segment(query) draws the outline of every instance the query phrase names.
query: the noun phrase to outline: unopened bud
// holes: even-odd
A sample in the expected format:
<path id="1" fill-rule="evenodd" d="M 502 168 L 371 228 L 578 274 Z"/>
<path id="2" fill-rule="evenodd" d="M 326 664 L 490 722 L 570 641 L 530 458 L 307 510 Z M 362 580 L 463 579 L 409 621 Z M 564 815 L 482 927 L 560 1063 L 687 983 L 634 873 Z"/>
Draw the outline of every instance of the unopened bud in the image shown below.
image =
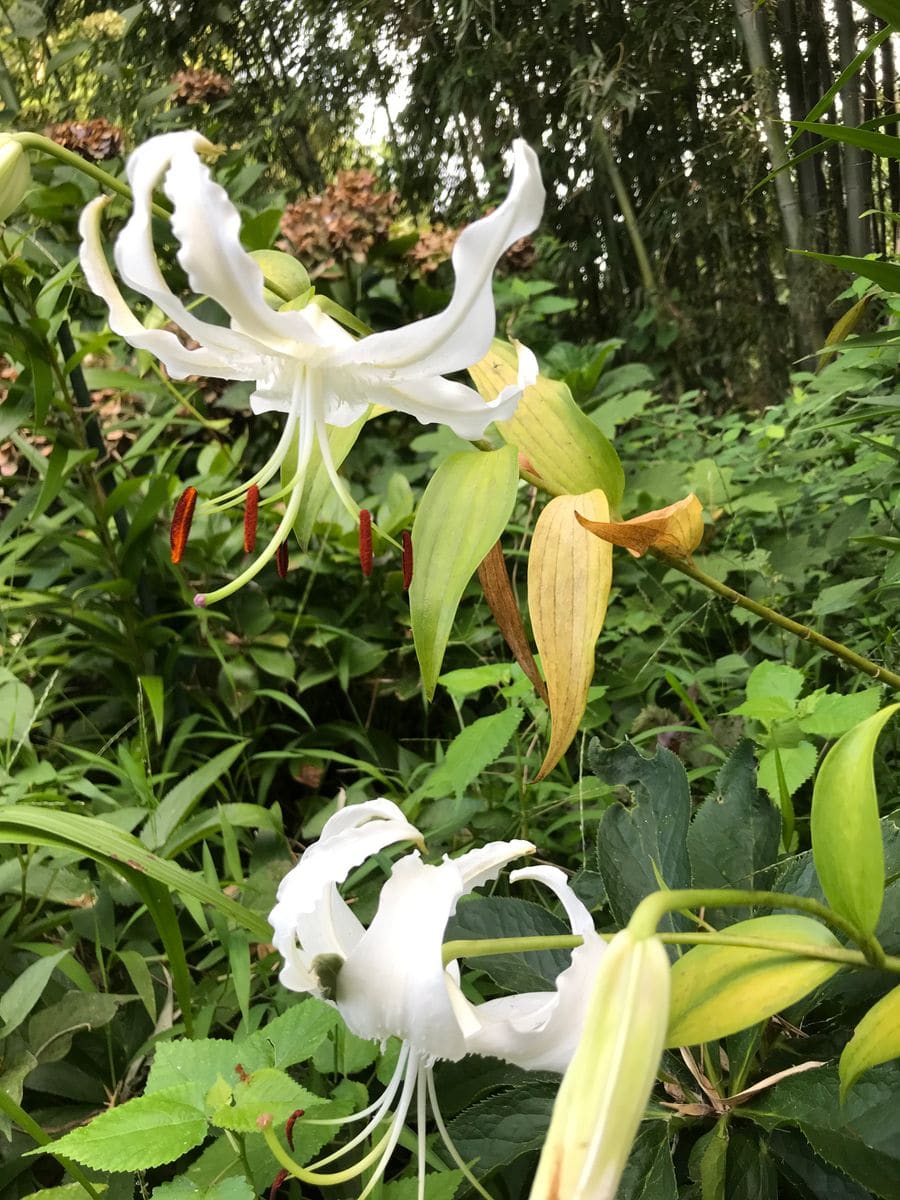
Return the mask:
<path id="1" fill-rule="evenodd" d="M 618 1185 L 645 1110 L 659 1066 L 668 1020 L 671 970 L 666 950 L 656 936 L 637 939 L 628 927 L 614 937 L 600 963 L 582 1037 L 561 1084 L 529 1200 L 614 1200 Z"/>
<path id="2" fill-rule="evenodd" d="M 0 221 L 5 221 L 19 206 L 31 183 L 31 172 L 27 155 L 20 142 L 13 135 L 0 135 Z"/>
<path id="3" fill-rule="evenodd" d="M 258 264 L 262 270 L 264 278 L 266 300 L 278 307 L 287 302 L 294 302 L 304 298 L 308 300 L 312 294 L 310 278 L 304 266 L 293 256 L 277 250 L 265 249 L 251 252 L 251 256 Z"/>

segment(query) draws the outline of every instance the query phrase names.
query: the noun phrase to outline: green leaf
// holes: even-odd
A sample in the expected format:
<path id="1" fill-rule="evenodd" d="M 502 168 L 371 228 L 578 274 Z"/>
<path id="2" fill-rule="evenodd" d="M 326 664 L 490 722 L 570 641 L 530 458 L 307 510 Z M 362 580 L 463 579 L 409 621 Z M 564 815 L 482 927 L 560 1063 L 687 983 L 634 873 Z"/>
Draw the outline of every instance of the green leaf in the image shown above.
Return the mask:
<path id="1" fill-rule="evenodd" d="M 153 1189 L 152 1200 L 256 1200 L 257 1193 L 243 1177 L 235 1177 L 221 1180 L 208 1187 L 199 1186 L 185 1177 L 180 1178 Z"/>
<path id="2" fill-rule="evenodd" d="M 680 759 L 662 747 L 653 758 L 644 758 L 633 745 L 627 743 L 605 752 L 595 738 L 589 746 L 588 759 L 591 771 L 610 786 L 623 785 L 631 790 L 636 802 L 629 809 L 615 802 L 603 815 L 597 834 L 597 861 L 617 924 L 624 927 L 640 900 L 664 886 L 671 888 L 690 888 L 690 868 L 686 842 L 690 813 L 690 797 L 687 777 Z M 660 927 L 668 931 L 684 928 L 683 918 L 667 914 Z"/>
<path id="3" fill-rule="evenodd" d="M 0 1039 L 5 1038 L 22 1024 L 41 997 L 55 968 L 69 955 L 70 951 L 66 949 L 54 954 L 39 958 L 28 966 L 10 985 L 0 998 L 0 1019 L 3 1023 L 0 1033 Z"/>
<path id="4" fill-rule="evenodd" d="M 318 442 L 314 440 L 304 481 L 300 510 L 293 531 L 304 550 L 308 548 L 317 520 L 327 499 L 334 494 L 333 485 L 323 462 Z M 334 467 L 338 469 L 358 439 L 362 430 L 372 413 L 371 408 L 353 424 L 344 427 L 328 426 L 327 435 Z M 281 468 L 281 482 L 283 486 L 290 482 L 296 470 L 297 441 L 296 436 Z"/>
<path id="5" fill-rule="evenodd" d="M 691 823 L 687 837 L 694 887 L 719 888 L 727 887 L 765 889 L 770 886 L 773 865 L 777 858 L 781 829 L 781 813 L 757 787 L 753 744 L 744 740 L 720 771 L 716 781 L 716 790 L 698 809 Z M 716 929 L 751 916 L 750 909 L 707 910 L 706 918 Z"/>
<path id="6" fill-rule="evenodd" d="M 815 1154 L 803 1135 L 797 1129 L 774 1130 L 765 1144 L 788 1183 L 796 1186 L 798 1196 L 810 1196 L 814 1200 L 872 1200 L 871 1193 Z"/>
<path id="7" fill-rule="evenodd" d="M 549 1078 L 533 1072 L 522 1084 L 473 1104 L 449 1123 L 449 1131 L 464 1161 L 478 1160 L 478 1175 L 483 1176 L 495 1169 L 508 1166 L 526 1152 L 539 1151 L 543 1144 L 558 1086 L 558 1077 Z"/>
<path id="8" fill-rule="evenodd" d="M 900 0 L 859 0 L 862 7 L 880 17 L 888 24 L 900 27 Z"/>
<path id="9" fill-rule="evenodd" d="M 869 688 L 850 695 L 827 693 L 821 697 L 811 712 L 799 720 L 800 728 L 805 732 L 828 738 L 838 737 L 852 727 L 873 715 L 879 708 L 881 693 L 880 688 Z"/>
<path id="10" fill-rule="evenodd" d="M 36 707 L 32 690 L 5 669 L 0 669 L 0 743 L 17 742 L 27 737 L 33 721 Z"/>
<path id="11" fill-rule="evenodd" d="M 779 757 L 788 796 L 792 796 L 814 773 L 817 757 L 816 747 L 805 740 L 794 746 L 788 746 L 766 751 L 761 755 L 757 777 L 759 785 L 777 802 L 780 797 L 780 788 L 778 774 L 778 761 Z"/>
<path id="12" fill-rule="evenodd" d="M 616 1193 L 616 1200 L 678 1200 L 678 1188 L 670 1151 L 668 1130 L 664 1122 L 653 1121 L 642 1124 L 636 1138 Z"/>
<path id="13" fill-rule="evenodd" d="M 414 794 L 416 799 L 452 795 L 460 796 L 477 776 L 501 755 L 524 717 L 524 709 L 514 705 L 498 713 L 478 718 L 460 732 L 448 746 L 444 757 Z"/>
<path id="14" fill-rule="evenodd" d="M 141 675 L 138 680 L 150 706 L 157 742 L 161 744 L 164 728 L 164 685 L 162 677 L 158 675 Z"/>
<path id="15" fill-rule="evenodd" d="M 844 1048 L 840 1058 L 839 1067 L 842 1101 L 858 1079 L 866 1070 L 895 1058 L 900 1058 L 900 986 L 893 989 L 873 1006 L 865 1015 L 856 1027 L 851 1039 Z"/>
<path id="16" fill-rule="evenodd" d="M 229 769 L 248 743 L 246 739 L 232 744 L 187 776 L 167 792 L 145 824 L 141 832 L 141 839 L 152 851 L 161 848 L 183 820 L 191 813 L 206 792 Z"/>
<path id="17" fill-rule="evenodd" d="M 732 1127 L 729 1138 L 726 1168 L 725 1193 L 727 1200 L 778 1200 L 779 1195 L 777 1173 L 768 1149 L 768 1139 L 762 1140 L 749 1134 L 739 1127 Z"/>
<path id="18" fill-rule="evenodd" d="M 476 897 L 461 903 L 448 924 L 443 940 L 565 935 L 571 932 L 566 924 L 542 906 L 524 900 L 495 897 Z M 553 990 L 558 974 L 569 966 L 570 956 L 568 951 L 547 950 L 479 957 L 473 961 L 477 968 L 487 973 L 499 987 L 510 992 Z"/>
<path id="19" fill-rule="evenodd" d="M 829 586 L 821 589 L 811 607 L 811 612 L 819 617 L 835 613 L 844 613 L 855 604 L 859 603 L 859 594 L 863 591 L 873 582 L 874 576 L 848 580 L 841 583 Z"/>
<path id="20" fill-rule="evenodd" d="M 673 964 L 670 1021 L 665 1044 L 669 1046 L 695 1045 L 721 1038 L 748 1027 L 788 1007 L 835 974 L 842 964 L 792 956 L 790 952 L 719 945 L 696 945 Z M 755 918 L 729 927 L 728 936 L 757 937 L 772 941 L 835 948 L 840 944 L 826 926 L 805 916 L 775 915 Z"/>
<path id="21" fill-rule="evenodd" d="M 804 678 L 802 672 L 787 665 L 766 660 L 755 667 L 748 678 L 746 689 L 747 700 L 753 700 L 774 697 L 782 699 L 793 710 L 803 686 Z"/>
<path id="22" fill-rule="evenodd" d="M 74 1130 L 52 1144 L 53 1154 L 62 1154 L 94 1169 L 113 1171 L 131 1171 L 145 1169 L 171 1162 L 202 1142 L 207 1132 L 207 1119 L 195 1106 L 184 1099 L 185 1089 L 180 1087 L 130 1100 L 120 1106 L 102 1113 L 87 1125 Z"/>
<path id="23" fill-rule="evenodd" d="M 246 1042 L 237 1044 L 225 1039 L 178 1040 L 157 1043 L 144 1094 L 171 1093 L 177 1088 L 182 1088 L 198 1109 L 202 1109 L 209 1092 L 220 1079 L 232 1088 L 239 1082 L 239 1074 L 236 1068 L 239 1063 L 244 1071 L 251 1072 L 270 1064 L 261 1047 L 250 1047 Z"/>
<path id="24" fill-rule="evenodd" d="M 270 1115 L 276 1126 L 282 1125 L 295 1111 L 308 1109 L 320 1098 L 299 1085 L 285 1073 L 274 1068 L 266 1067 L 254 1072 L 247 1083 L 238 1083 L 233 1090 L 233 1103 L 216 1108 L 210 1119 L 216 1126 L 240 1133 L 259 1133 L 258 1119 L 262 1113 Z"/>
<path id="25" fill-rule="evenodd" d="M 29 1046 L 41 1063 L 58 1061 L 67 1055 L 71 1046 L 73 1035 L 79 1031 L 104 1027 L 115 1017 L 123 998 L 107 994 L 94 992 L 82 993 L 70 990 L 62 1000 L 42 1009 L 30 1019 L 27 1032 Z"/>
<path id="26" fill-rule="evenodd" d="M 431 478 L 420 503 L 413 527 L 414 572 L 409 594 L 412 628 L 426 696 L 432 699 L 456 611 L 467 583 L 508 522 L 516 496 L 518 477 L 517 455 L 513 446 L 491 452 L 465 452 L 449 456 Z"/>
<path id="27" fill-rule="evenodd" d="M 808 251 L 793 251 L 810 258 L 825 262 L 842 270 L 848 271 L 871 280 L 887 292 L 895 294 L 900 292 L 900 265 L 851 256 L 825 254 Z"/>
<path id="28" fill-rule="evenodd" d="M 835 141 L 859 147 L 868 151 L 877 157 L 892 158 L 900 158 L 900 138 L 861 127 L 846 126 L 829 123 L 809 121 L 791 121 L 790 124 L 798 129 L 817 135 L 831 141 Z"/>
<path id="29" fill-rule="evenodd" d="M 701 1187 L 702 1200 L 726 1200 L 726 1163 L 729 1145 L 729 1136 L 727 1123 L 721 1117 L 713 1129 L 697 1144 L 692 1155 L 692 1164 L 695 1157 L 699 1157 L 698 1169 L 697 1173 Z"/>
<path id="30" fill-rule="evenodd" d="M 269 1022 L 241 1044 L 265 1055 L 265 1063 L 282 1069 L 309 1059 L 339 1023 L 340 1019 L 336 1010 L 325 1002 L 314 998 L 296 1001 L 282 1014 Z"/>
<path id="31" fill-rule="evenodd" d="M 463 1172 L 455 1169 L 438 1173 L 430 1173 L 425 1178 L 425 1200 L 452 1200 L 464 1178 Z M 418 1192 L 418 1178 L 410 1177 L 405 1179 L 385 1184 L 381 1192 L 382 1200 L 417 1200 Z"/>
<path id="32" fill-rule="evenodd" d="M 814 863 L 824 893 L 832 907 L 868 934 L 875 932 L 883 901 L 885 878 L 884 858 L 873 767 L 874 750 L 879 734 L 892 715 L 900 709 L 900 704 L 893 704 L 848 731 L 831 749 L 820 767 L 815 783 L 810 821 Z"/>

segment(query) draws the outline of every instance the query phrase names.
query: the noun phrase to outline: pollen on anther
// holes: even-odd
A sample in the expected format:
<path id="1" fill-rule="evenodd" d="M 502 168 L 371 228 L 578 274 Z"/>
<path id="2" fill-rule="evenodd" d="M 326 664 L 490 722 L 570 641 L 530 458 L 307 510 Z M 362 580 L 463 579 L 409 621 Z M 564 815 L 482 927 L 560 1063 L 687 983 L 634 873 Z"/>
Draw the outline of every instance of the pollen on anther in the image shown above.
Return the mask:
<path id="1" fill-rule="evenodd" d="M 176 504 L 173 515 L 170 532 L 171 561 L 176 564 L 181 561 L 188 539 L 197 498 L 197 489 L 189 485 L 182 493 Z"/>
<path id="2" fill-rule="evenodd" d="M 411 584 L 413 575 L 413 547 L 411 535 L 409 531 L 404 530 L 401 534 L 401 547 L 402 551 L 401 560 L 403 589 L 408 590 Z"/>
<path id="3" fill-rule="evenodd" d="M 280 578 L 286 578 L 289 570 L 289 558 L 288 543 L 285 541 L 278 546 L 275 556 L 275 563 L 277 572 Z"/>
<path id="4" fill-rule="evenodd" d="M 252 553 L 255 547 L 258 520 L 259 498 L 259 487 L 253 483 L 247 490 L 243 530 L 243 547 L 245 553 Z"/>
<path id="5" fill-rule="evenodd" d="M 373 565 L 372 526 L 371 511 L 362 508 L 359 513 L 359 559 L 363 575 L 368 578 L 371 574 Z"/>

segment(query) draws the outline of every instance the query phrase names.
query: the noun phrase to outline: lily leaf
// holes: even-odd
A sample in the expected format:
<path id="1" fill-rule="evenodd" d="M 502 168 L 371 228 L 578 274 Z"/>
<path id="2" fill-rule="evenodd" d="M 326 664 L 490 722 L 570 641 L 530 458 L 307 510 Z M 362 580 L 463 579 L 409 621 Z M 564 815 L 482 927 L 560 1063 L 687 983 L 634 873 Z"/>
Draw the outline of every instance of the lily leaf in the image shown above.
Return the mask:
<path id="1" fill-rule="evenodd" d="M 567 384 L 539 376 L 536 383 L 526 388 L 512 419 L 494 423 L 503 440 L 519 449 L 522 476 L 552 495 L 578 494 L 600 488 L 605 492 L 613 509 L 620 503 L 624 488 L 624 474 L 616 451 L 606 437 L 577 406 Z M 468 369 L 479 394 L 491 401 L 507 386 L 517 381 L 517 350 L 503 341 L 495 340 L 486 357 Z"/>
<path id="2" fill-rule="evenodd" d="M 811 815 L 811 835 L 814 863 L 824 892 L 832 907 L 869 935 L 875 932 L 882 906 L 885 882 L 884 855 L 873 769 L 874 748 L 881 730 L 892 715 L 900 710 L 900 704 L 894 704 L 873 715 L 844 734 L 828 753 L 819 770 L 814 787 Z"/>
<path id="3" fill-rule="evenodd" d="M 851 1039 L 844 1048 L 839 1063 L 841 1102 L 845 1099 L 848 1092 L 863 1073 L 870 1068 L 900 1056 L 900 987 L 895 987 L 869 1010 L 858 1024 Z"/>
<path id="4" fill-rule="evenodd" d="M 557 496 L 544 509 L 536 524 L 529 556 L 528 579 L 528 601 L 534 635 L 542 663 L 548 693 L 552 727 L 550 743 L 536 779 L 542 779 L 554 767 L 573 740 L 586 707 L 588 692 L 595 670 L 595 645 L 604 621 L 612 580 L 612 545 L 590 535 L 574 519 L 578 510 L 597 520 L 608 520 L 609 510 L 605 492 L 598 488 L 586 494 Z"/>
<path id="5" fill-rule="evenodd" d="M 412 628 L 426 696 L 432 699 L 456 611 L 466 585 L 507 524 L 515 501 L 518 478 L 517 457 L 513 446 L 490 452 L 463 452 L 449 456 L 436 471 L 423 494 L 412 529 L 414 572 L 409 594 Z"/>
<path id="6" fill-rule="evenodd" d="M 576 512 L 578 522 L 596 536 L 626 549 L 637 558 L 652 549 L 674 558 L 689 559 L 702 540 L 703 534 L 702 506 L 696 495 L 692 493 L 685 498 L 659 510 L 649 512 L 623 522 L 611 522 L 593 521 Z"/>

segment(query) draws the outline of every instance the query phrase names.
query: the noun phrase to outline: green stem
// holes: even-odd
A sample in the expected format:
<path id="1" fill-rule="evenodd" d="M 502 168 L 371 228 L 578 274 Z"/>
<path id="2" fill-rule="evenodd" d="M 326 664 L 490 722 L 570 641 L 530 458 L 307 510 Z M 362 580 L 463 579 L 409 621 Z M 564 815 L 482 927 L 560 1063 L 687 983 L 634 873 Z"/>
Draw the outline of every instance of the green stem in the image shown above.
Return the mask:
<path id="1" fill-rule="evenodd" d="M 52 1147 L 52 1140 L 39 1124 L 4 1091 L 0 1088 L 0 1110 L 14 1122 L 40 1146 L 46 1149 L 47 1153 L 53 1156 L 75 1181 L 95 1200 L 100 1200 L 100 1194 L 80 1168 L 63 1156 L 55 1154 Z"/>
<path id="2" fill-rule="evenodd" d="M 794 620 L 767 606 L 760 604 L 702 571 L 687 560 L 674 557 L 655 551 L 655 556 L 668 566 L 692 579 L 736 605 L 793 634 L 803 640 L 811 642 L 862 672 L 896 690 L 900 690 L 900 676 L 860 655 L 846 646 Z"/>

